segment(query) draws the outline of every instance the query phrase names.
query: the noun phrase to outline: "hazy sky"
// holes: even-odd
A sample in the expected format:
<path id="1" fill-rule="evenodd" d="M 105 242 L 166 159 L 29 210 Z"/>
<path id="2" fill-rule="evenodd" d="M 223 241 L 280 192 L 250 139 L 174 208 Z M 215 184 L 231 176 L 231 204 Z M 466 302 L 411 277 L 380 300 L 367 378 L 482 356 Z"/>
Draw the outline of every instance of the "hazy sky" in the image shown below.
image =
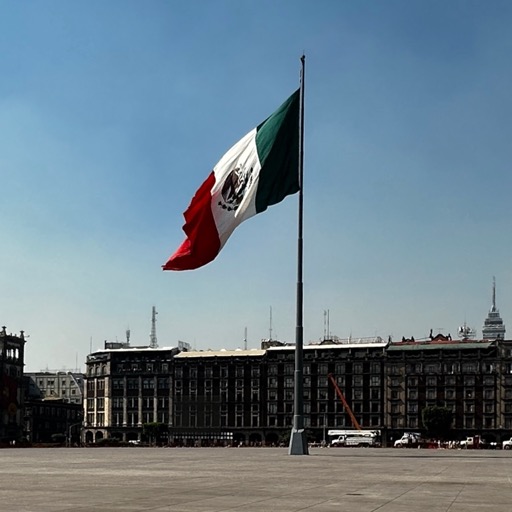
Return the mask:
<path id="1" fill-rule="evenodd" d="M 511 214 L 512 110 L 512 3 L 508 1 L 376 1 L 231 0 L 189 1 L 68 0 L 34 1 L 0 0 L 0 199 L 1 265 L 0 323 L 10 332 L 27 331 L 26 370 L 81 368 L 89 349 L 102 348 L 104 340 L 122 340 L 130 328 L 132 345 L 149 343 L 152 307 L 156 306 L 158 345 L 173 346 L 181 339 L 198 349 L 243 348 L 246 328 L 248 348 L 257 348 L 264 337 L 295 341 L 297 194 L 240 225 L 214 262 L 190 273 L 163 272 L 160 268 L 183 240 L 183 213 L 194 193 L 226 150 L 266 117 L 299 86 L 300 54 L 306 53 L 304 281 L 304 342 L 324 337 L 324 310 L 329 310 L 330 332 L 340 337 L 426 337 L 431 329 L 453 335 L 464 322 L 480 331 L 491 304 L 493 274 L 497 281 L 497 306 L 512 330 Z"/>

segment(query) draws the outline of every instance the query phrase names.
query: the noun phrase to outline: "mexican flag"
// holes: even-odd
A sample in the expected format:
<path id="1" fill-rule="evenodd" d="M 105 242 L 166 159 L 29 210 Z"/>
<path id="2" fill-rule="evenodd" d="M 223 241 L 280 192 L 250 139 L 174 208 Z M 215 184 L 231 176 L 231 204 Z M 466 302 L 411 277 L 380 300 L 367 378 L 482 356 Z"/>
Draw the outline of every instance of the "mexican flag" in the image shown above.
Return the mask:
<path id="1" fill-rule="evenodd" d="M 245 220 L 266 210 L 268 206 L 279 203 L 288 195 L 296 193 L 299 189 L 298 157 L 299 145 L 299 101 L 300 91 L 297 90 L 269 117 L 240 140 L 222 157 L 206 180 L 197 191 L 184 215 L 185 221 L 183 229 L 187 237 L 177 250 L 163 266 L 163 270 L 190 270 L 206 265 L 216 257 L 236 227 Z"/>

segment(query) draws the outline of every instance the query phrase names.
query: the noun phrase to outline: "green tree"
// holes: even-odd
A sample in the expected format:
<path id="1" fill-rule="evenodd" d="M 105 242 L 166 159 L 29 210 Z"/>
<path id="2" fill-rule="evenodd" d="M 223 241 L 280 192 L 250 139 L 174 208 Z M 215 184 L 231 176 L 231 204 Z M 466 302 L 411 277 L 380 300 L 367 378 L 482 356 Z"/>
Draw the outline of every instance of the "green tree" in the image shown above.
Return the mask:
<path id="1" fill-rule="evenodd" d="M 151 445 L 155 444 L 159 444 L 161 437 L 168 432 L 167 424 L 156 422 L 152 422 L 150 423 L 143 423 L 143 434 L 147 439 Z"/>
<path id="2" fill-rule="evenodd" d="M 438 406 L 427 406 L 422 411 L 422 418 L 423 424 L 429 435 L 438 438 L 443 439 L 447 437 L 450 430 L 453 419 L 453 414 L 450 408 Z"/>

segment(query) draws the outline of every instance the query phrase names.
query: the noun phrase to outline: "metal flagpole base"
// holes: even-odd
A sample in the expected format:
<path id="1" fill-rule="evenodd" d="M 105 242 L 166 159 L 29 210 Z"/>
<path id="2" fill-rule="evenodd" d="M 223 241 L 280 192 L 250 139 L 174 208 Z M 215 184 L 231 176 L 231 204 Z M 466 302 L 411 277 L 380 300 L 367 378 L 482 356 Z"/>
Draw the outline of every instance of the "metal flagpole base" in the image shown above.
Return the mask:
<path id="1" fill-rule="evenodd" d="M 300 429 L 292 428 L 290 439 L 289 448 L 289 455 L 309 455 L 307 437 L 304 429 Z"/>

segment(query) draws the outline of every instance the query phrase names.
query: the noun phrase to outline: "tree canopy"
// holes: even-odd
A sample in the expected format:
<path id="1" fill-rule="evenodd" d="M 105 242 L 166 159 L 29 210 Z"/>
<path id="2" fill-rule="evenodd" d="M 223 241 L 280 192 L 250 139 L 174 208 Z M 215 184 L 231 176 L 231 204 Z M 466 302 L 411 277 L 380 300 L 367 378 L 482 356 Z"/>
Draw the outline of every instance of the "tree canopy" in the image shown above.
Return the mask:
<path id="1" fill-rule="evenodd" d="M 452 426 L 453 416 L 451 409 L 439 406 L 428 406 L 423 409 L 422 416 L 423 425 L 432 437 L 442 438 L 446 438 Z"/>
<path id="2" fill-rule="evenodd" d="M 148 440 L 152 444 L 156 443 L 159 444 L 160 439 L 167 434 L 168 430 L 167 425 L 162 423 L 156 422 L 149 423 L 143 423 L 143 434 Z"/>

